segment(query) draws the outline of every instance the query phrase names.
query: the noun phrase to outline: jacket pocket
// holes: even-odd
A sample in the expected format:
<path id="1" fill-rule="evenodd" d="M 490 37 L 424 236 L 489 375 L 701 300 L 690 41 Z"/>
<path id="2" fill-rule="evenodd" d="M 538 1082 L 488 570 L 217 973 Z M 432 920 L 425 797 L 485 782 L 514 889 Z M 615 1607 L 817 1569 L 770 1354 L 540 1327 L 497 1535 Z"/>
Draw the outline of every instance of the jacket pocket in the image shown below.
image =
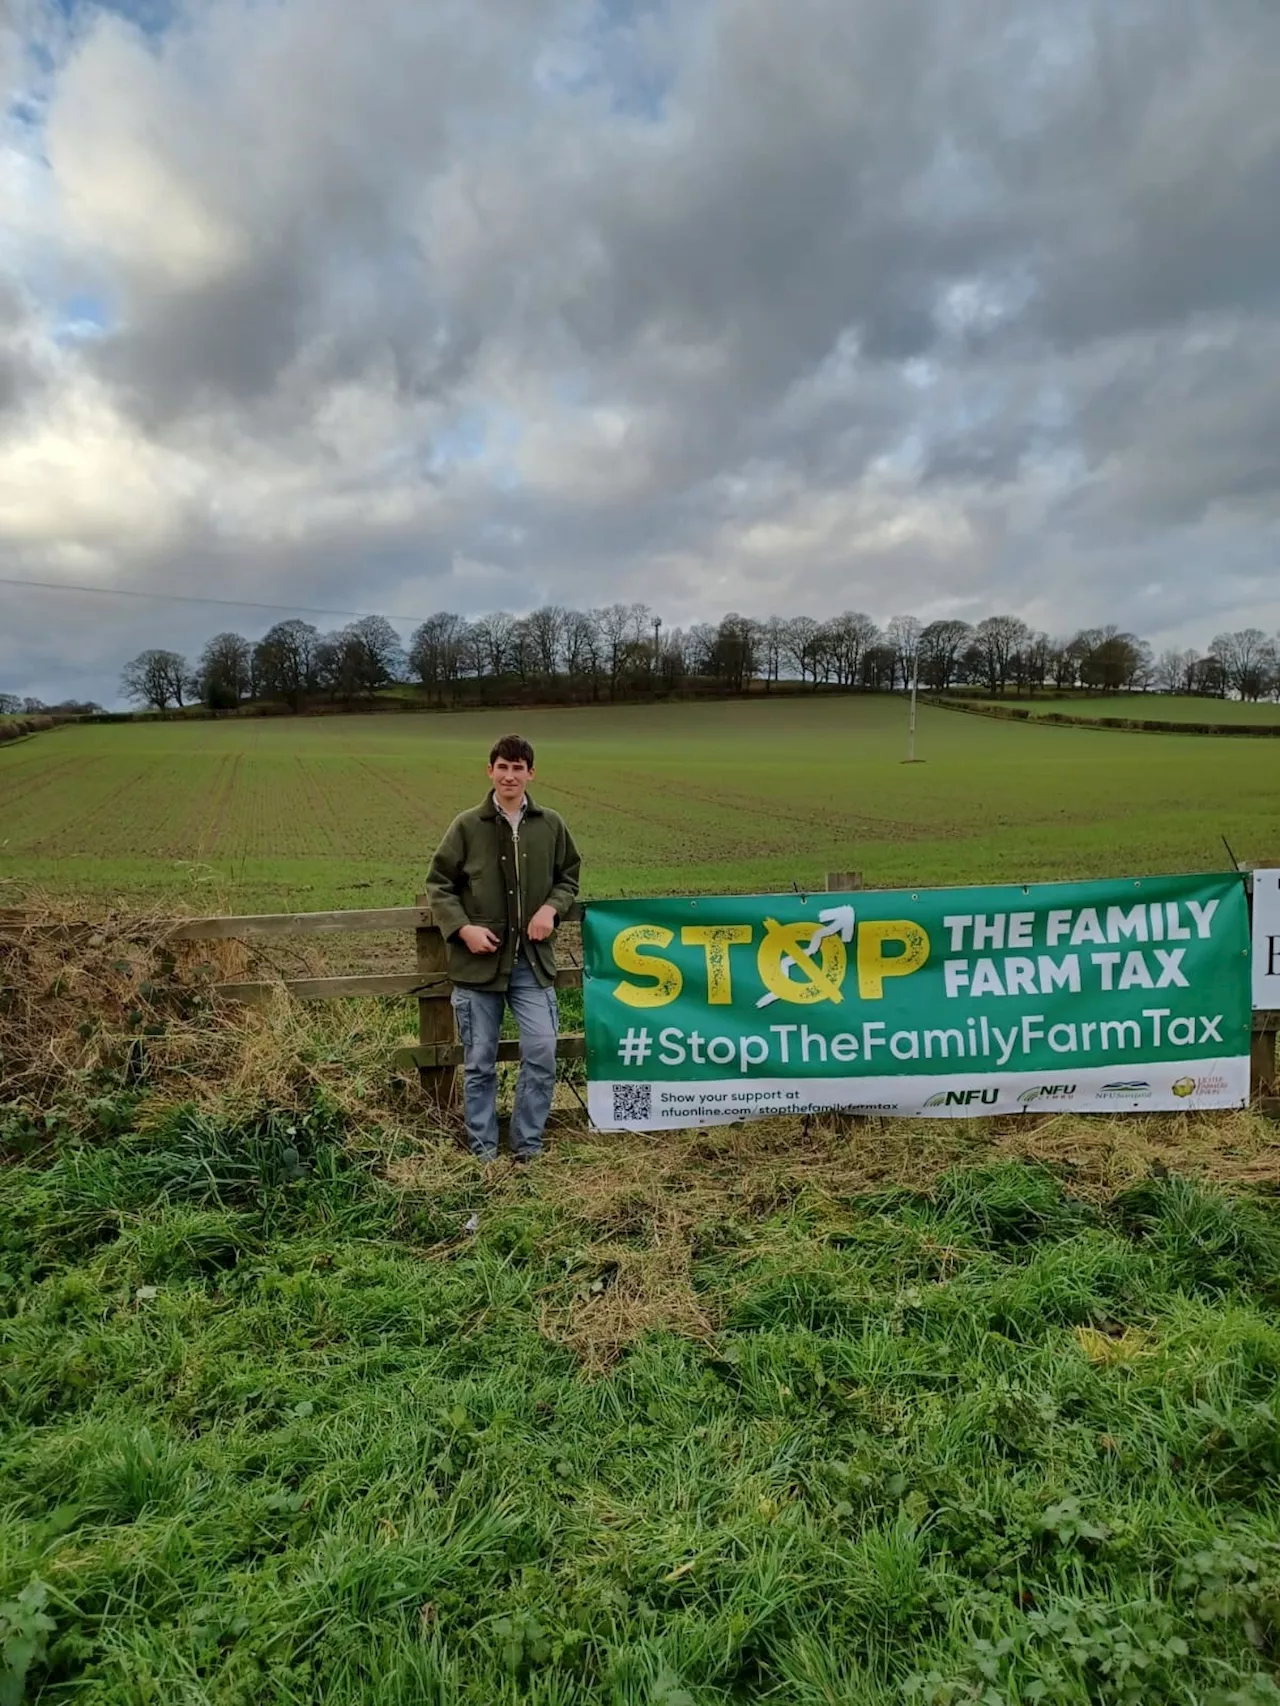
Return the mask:
<path id="1" fill-rule="evenodd" d="M 491 922 L 477 919 L 470 921 L 488 927 L 499 940 L 498 948 L 487 954 L 473 954 L 457 936 L 447 942 L 447 961 L 450 978 L 454 983 L 473 986 L 487 984 L 496 978 L 503 957 L 502 945 L 506 932 L 505 921 Z"/>
<path id="2" fill-rule="evenodd" d="M 533 942 L 526 937 L 527 951 L 533 961 L 553 983 L 557 967 L 557 959 L 555 947 L 555 934 L 540 942 Z"/>

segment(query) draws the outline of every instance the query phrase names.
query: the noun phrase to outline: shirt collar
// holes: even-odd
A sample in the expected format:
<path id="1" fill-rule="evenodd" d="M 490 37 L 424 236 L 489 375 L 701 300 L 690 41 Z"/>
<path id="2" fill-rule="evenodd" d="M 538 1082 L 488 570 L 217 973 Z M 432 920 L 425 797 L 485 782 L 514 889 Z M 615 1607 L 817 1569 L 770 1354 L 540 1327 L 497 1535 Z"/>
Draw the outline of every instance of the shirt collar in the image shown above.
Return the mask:
<path id="1" fill-rule="evenodd" d="M 507 813 L 498 800 L 495 791 L 491 790 L 490 799 L 495 812 L 510 819 L 511 814 Z M 522 798 L 518 816 L 522 820 L 529 807 L 529 801 L 527 793 Z"/>

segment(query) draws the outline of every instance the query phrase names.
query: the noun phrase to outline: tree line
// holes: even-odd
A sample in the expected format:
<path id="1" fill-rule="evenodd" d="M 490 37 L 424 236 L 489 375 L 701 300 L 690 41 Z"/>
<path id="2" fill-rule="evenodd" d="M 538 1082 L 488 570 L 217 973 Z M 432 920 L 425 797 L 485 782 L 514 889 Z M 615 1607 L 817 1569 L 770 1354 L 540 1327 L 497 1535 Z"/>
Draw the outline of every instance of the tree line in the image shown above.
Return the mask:
<path id="1" fill-rule="evenodd" d="M 96 702 L 67 699 L 52 705 L 34 696 L 21 696 L 0 691 L 0 716 L 40 715 L 79 716 L 101 713 L 104 708 Z"/>
<path id="2" fill-rule="evenodd" d="M 255 642 L 230 631 L 213 636 L 193 663 L 174 651 L 147 649 L 124 666 L 120 685 L 130 701 L 160 711 L 199 703 L 224 712 L 254 701 L 281 702 L 296 711 L 315 701 L 355 704 L 399 683 L 413 683 L 430 702 L 441 705 L 537 696 L 594 701 L 698 690 L 738 693 L 785 682 L 876 692 L 900 691 L 916 679 L 922 691 L 981 690 L 995 696 L 1083 690 L 1105 694 L 1148 691 L 1258 700 L 1280 694 L 1280 639 L 1253 628 L 1215 635 L 1204 652 L 1168 650 L 1157 656 L 1147 641 L 1113 626 L 1083 629 L 1058 641 L 1011 615 L 993 615 L 974 623 L 895 616 L 882 627 L 862 611 L 821 619 L 806 617 L 753 619 L 730 612 L 718 622 L 670 628 L 647 605 L 618 603 L 582 612 L 549 604 L 521 618 L 502 611 L 470 619 L 441 611 L 416 628 L 406 648 L 389 620 L 373 614 L 329 634 L 298 618 L 279 622 Z"/>

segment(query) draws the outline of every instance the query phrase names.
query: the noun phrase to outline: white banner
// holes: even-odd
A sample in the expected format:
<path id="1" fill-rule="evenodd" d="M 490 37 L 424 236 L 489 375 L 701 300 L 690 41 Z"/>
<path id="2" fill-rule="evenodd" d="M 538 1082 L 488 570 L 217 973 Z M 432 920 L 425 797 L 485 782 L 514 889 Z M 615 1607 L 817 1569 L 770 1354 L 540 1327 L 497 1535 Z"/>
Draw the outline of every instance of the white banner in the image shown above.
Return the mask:
<path id="1" fill-rule="evenodd" d="M 1255 1010 L 1280 1010 L 1280 869 L 1253 872 L 1252 979 L 1252 1005 Z"/>
<path id="2" fill-rule="evenodd" d="M 1232 1057 L 1140 1063 L 1130 1070 L 1094 1066 L 1063 1075 L 1058 1083 L 1028 1073 L 956 1073 L 945 1076 L 722 1080 L 718 1081 L 589 1082 L 589 1113 L 592 1126 L 605 1130 L 657 1130 L 726 1123 L 752 1118 L 837 1112 L 895 1117 L 970 1118 L 1023 1113 L 1075 1112 L 1082 1113 L 1161 1112 L 1243 1108 L 1249 1105 L 1249 1059 Z"/>

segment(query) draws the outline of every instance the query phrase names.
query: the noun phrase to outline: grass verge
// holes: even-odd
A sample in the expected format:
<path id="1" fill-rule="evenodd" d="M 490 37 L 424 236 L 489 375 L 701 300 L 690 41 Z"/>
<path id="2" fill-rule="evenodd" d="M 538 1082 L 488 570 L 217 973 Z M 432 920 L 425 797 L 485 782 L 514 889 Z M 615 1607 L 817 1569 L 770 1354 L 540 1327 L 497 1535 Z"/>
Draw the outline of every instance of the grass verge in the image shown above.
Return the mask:
<path id="1" fill-rule="evenodd" d="M 43 1134 L 11 1113 L 0 1174 L 0 1699 L 105 1703 L 507 1703 L 708 1706 L 713 1703 L 1176 1702 L 1244 1706 L 1280 1701 L 1273 1674 L 1280 1631 L 1280 1229 L 1271 1205 L 1276 1153 L 1260 1121 L 1069 1122 L 983 1127 L 748 1128 L 635 1142 L 567 1135 L 539 1169 L 482 1174 L 452 1148 L 362 1126 L 312 1077 L 287 1110 L 100 1096 L 91 1118 Z"/>

